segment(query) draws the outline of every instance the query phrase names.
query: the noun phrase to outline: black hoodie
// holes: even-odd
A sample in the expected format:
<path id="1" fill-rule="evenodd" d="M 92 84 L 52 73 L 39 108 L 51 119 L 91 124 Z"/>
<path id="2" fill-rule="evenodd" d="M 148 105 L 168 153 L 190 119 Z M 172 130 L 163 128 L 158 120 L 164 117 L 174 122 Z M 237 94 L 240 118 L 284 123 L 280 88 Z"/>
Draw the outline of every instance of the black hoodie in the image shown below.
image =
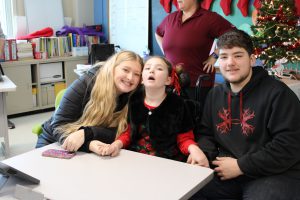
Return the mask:
<path id="1" fill-rule="evenodd" d="M 255 177 L 268 176 L 278 174 L 285 174 L 295 178 L 300 179 L 300 103 L 296 95 L 283 83 L 269 76 L 265 70 L 259 67 L 254 67 L 252 76 L 250 80 L 239 93 L 233 94 L 228 83 L 215 87 L 208 95 L 205 106 L 201 124 L 201 129 L 199 141 L 200 148 L 205 152 L 211 162 L 217 156 L 229 156 L 237 159 L 240 168 L 246 176 Z"/>

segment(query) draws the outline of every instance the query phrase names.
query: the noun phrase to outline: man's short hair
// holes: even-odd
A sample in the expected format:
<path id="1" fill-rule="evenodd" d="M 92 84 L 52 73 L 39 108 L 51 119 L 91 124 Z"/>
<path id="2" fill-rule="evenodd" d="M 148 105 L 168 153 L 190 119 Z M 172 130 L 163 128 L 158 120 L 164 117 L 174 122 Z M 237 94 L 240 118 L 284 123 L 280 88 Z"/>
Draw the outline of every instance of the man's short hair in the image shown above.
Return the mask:
<path id="1" fill-rule="evenodd" d="M 236 47 L 244 48 L 248 53 L 249 55 L 253 54 L 254 49 L 252 40 L 250 36 L 245 32 L 241 30 L 235 29 L 233 30 L 231 30 L 225 33 L 218 38 L 217 45 L 218 49 L 230 49 Z"/>

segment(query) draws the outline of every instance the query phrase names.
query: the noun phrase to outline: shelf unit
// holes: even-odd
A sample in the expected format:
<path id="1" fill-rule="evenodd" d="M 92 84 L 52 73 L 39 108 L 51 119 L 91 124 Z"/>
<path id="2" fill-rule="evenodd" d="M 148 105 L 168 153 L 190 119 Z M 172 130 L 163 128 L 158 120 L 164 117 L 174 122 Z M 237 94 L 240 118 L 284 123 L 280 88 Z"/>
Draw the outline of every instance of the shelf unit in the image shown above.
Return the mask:
<path id="1" fill-rule="evenodd" d="M 16 114 L 38 110 L 54 107 L 54 102 L 46 105 L 42 105 L 42 85 L 46 83 L 41 83 L 40 76 L 40 64 L 61 63 L 62 65 L 63 78 L 60 82 L 64 82 L 67 88 L 78 76 L 74 72 L 77 64 L 85 64 L 89 61 L 87 56 L 79 57 L 61 57 L 46 59 L 42 59 L 38 60 L 34 59 L 21 61 L 17 61 L 5 62 L 1 63 L 3 67 L 5 75 L 6 75 L 17 85 L 17 89 L 15 92 L 7 93 L 6 99 L 7 105 L 7 114 L 9 115 Z M 32 88 L 36 88 L 37 92 L 36 99 L 36 106 L 34 106 L 33 95 Z M 57 82 L 49 82 L 49 84 L 54 84 Z"/>

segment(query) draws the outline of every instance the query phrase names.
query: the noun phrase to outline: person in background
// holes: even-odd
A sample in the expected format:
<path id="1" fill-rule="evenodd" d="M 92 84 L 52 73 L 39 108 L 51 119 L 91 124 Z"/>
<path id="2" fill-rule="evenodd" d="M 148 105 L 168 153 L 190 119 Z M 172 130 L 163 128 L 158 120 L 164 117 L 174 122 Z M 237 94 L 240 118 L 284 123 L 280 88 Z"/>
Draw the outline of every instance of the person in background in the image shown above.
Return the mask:
<path id="1" fill-rule="evenodd" d="M 129 124 L 127 130 L 118 137 L 117 140 L 107 147 L 99 148 L 98 154 L 115 156 L 119 153 L 120 149 L 129 147 L 130 150 L 175 160 L 187 162 L 187 155 L 190 155 L 189 163 L 196 164 L 203 166 L 208 167 L 208 161 L 206 157 L 194 141 L 192 118 L 183 98 L 172 92 L 167 93 L 165 88 L 173 82 L 171 75 L 172 73 L 172 64 L 163 57 L 153 56 L 146 61 L 142 74 L 142 83 L 144 87 L 141 91 L 138 91 L 132 95 L 129 101 Z"/>
<path id="2" fill-rule="evenodd" d="M 180 11 L 173 12 L 166 17 L 157 28 L 155 34 L 157 42 L 165 56 L 174 65 L 179 63 L 183 63 L 186 71 L 190 74 L 191 80 L 191 86 L 188 91 L 189 95 L 189 98 L 194 99 L 196 82 L 200 75 L 209 75 L 203 83 L 201 87 L 201 97 L 200 101 L 203 105 L 208 91 L 214 86 L 214 81 L 215 75 L 214 64 L 218 58 L 218 54 L 217 50 L 209 56 L 214 40 L 227 31 L 233 29 L 234 26 L 225 19 L 216 13 L 203 9 L 200 5 L 202 0 L 177 0 Z"/>
<path id="3" fill-rule="evenodd" d="M 36 147 L 37 148 L 59 141 L 63 148 L 69 151 L 75 151 L 79 150 L 88 152 L 93 151 L 105 143 L 110 143 L 114 141 L 116 136 L 125 130 L 127 122 L 128 99 L 130 94 L 136 89 L 139 84 L 143 65 L 143 61 L 140 56 L 133 52 L 129 51 L 122 51 L 110 57 L 102 67 L 98 63 L 89 72 L 78 79 L 69 87 L 64 95 L 58 108 L 50 119 L 42 125 L 43 133 L 39 135 Z"/>
<path id="4" fill-rule="evenodd" d="M 261 67 L 253 67 L 255 60 L 252 41 L 249 35 L 242 31 L 237 30 L 224 33 L 218 41 L 220 70 L 226 81 L 223 85 L 215 87 L 208 95 L 203 114 L 200 131 L 202 135 L 199 139 L 198 144 L 208 157 L 215 172 L 214 179 L 199 191 L 192 199 L 244 199 L 267 200 L 300 199 L 300 120 L 300 102 L 296 95 L 288 86 L 268 75 L 267 71 Z"/>

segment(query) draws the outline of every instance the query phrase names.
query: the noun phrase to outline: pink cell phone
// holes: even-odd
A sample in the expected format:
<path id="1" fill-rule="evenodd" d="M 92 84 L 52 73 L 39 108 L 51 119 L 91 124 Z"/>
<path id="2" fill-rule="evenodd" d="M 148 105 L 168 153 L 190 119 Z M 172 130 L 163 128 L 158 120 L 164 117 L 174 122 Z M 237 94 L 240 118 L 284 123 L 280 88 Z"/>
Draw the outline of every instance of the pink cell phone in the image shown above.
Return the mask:
<path id="1" fill-rule="evenodd" d="M 42 154 L 42 156 L 49 157 L 60 158 L 65 159 L 69 159 L 75 156 L 75 152 L 71 152 L 64 150 L 53 149 L 49 149 L 45 151 Z"/>

